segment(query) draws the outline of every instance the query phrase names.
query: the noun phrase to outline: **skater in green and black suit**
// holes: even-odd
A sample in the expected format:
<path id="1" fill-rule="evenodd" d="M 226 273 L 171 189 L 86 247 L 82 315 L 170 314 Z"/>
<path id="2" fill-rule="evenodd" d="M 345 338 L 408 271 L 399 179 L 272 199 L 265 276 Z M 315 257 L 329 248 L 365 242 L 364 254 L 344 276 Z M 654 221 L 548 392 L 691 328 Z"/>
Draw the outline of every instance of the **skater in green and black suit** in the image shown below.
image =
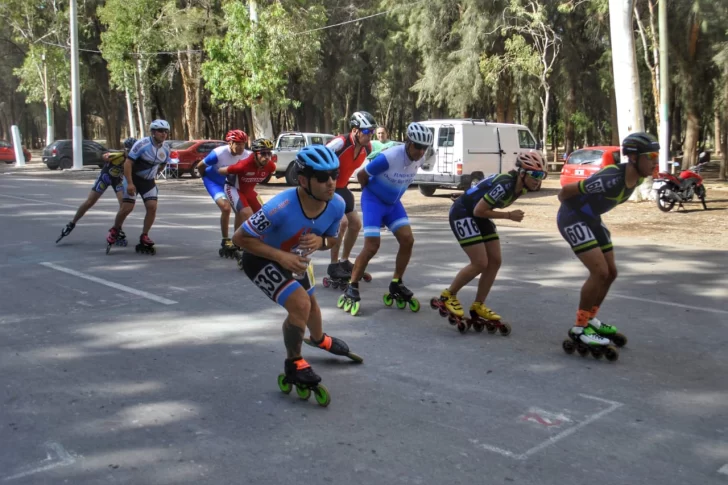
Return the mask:
<path id="1" fill-rule="evenodd" d="M 564 186 L 558 196 L 562 203 L 557 216 L 557 225 L 562 236 L 589 271 L 589 276 L 582 288 L 575 324 L 569 332 L 572 344 L 568 340 L 564 342 L 564 350 L 570 353 L 576 348 L 582 353 L 590 351 L 598 358 L 606 348 L 606 356 L 612 360 L 618 358 L 617 350 L 609 345 L 611 339 L 618 347 L 626 344 L 626 337 L 618 333 L 616 327 L 604 324 L 596 317 L 600 307 L 617 275 L 614 252 L 610 233 L 600 216 L 626 201 L 645 177 L 651 175 L 658 161 L 660 145 L 654 137 L 646 133 L 633 133 L 626 137 L 622 144 L 622 152 L 628 159 L 627 163 L 608 166 L 585 180 Z"/>

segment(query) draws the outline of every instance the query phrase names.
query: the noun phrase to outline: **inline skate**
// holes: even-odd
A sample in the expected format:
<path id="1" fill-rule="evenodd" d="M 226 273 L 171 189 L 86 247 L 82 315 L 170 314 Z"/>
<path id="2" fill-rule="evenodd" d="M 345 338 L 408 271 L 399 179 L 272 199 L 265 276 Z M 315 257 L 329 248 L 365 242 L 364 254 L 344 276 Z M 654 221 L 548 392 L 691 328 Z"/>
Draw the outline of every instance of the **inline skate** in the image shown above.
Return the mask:
<path id="1" fill-rule="evenodd" d="M 350 279 L 351 273 L 344 270 L 341 263 L 332 263 L 328 265 L 327 274 L 323 279 L 323 286 L 326 288 L 341 289 L 345 289 Z"/>
<path id="2" fill-rule="evenodd" d="M 569 338 L 563 341 L 562 346 L 563 350 L 568 354 L 572 354 L 576 351 L 583 357 L 591 354 L 595 359 L 599 359 L 603 356 L 609 361 L 616 361 L 619 356 L 617 349 L 611 345 L 610 339 L 600 336 L 591 326 L 583 327 L 574 326 L 570 329 L 568 333 Z"/>
<path id="3" fill-rule="evenodd" d="M 285 394 L 289 394 L 294 386 L 296 387 L 296 393 L 301 400 L 309 400 L 312 391 L 319 406 L 325 407 L 329 405 L 331 400 L 330 395 L 326 387 L 321 384 L 321 377 L 316 374 L 311 367 L 301 356 L 295 359 L 286 359 L 284 366 L 284 374 L 278 375 L 278 385 L 280 390 Z"/>
<path id="4" fill-rule="evenodd" d="M 437 310 L 441 317 L 447 317 L 450 324 L 457 327 L 460 332 L 463 333 L 469 329 L 470 325 L 468 321 L 464 317 L 464 312 L 461 304 L 456 295 L 451 293 L 448 288 L 441 293 L 440 297 L 432 298 L 430 302 L 431 308 Z"/>
<path id="5" fill-rule="evenodd" d="M 356 354 L 350 351 L 348 345 L 342 340 L 335 337 L 331 337 L 324 333 L 322 341 L 318 343 L 314 343 L 310 338 L 305 338 L 304 342 L 310 346 L 319 348 L 327 351 L 335 355 L 341 356 L 345 356 L 358 363 L 363 363 L 363 358 Z"/>
<path id="6" fill-rule="evenodd" d="M 413 294 L 403 283 L 401 279 L 393 279 L 390 283 L 389 288 L 389 292 L 384 295 L 383 299 L 385 306 L 392 306 L 392 304 L 396 302 L 397 308 L 402 309 L 409 305 L 410 311 L 417 312 L 420 308 L 420 302 L 415 298 L 413 298 Z"/>
<path id="7" fill-rule="evenodd" d="M 112 246 L 126 246 L 127 244 L 126 235 L 119 229 L 112 227 L 109 231 L 106 239 L 107 245 L 106 250 L 106 254 L 108 255 Z"/>
<path id="8" fill-rule="evenodd" d="M 356 316 L 359 312 L 360 306 L 360 302 L 359 283 L 349 283 L 346 288 L 344 294 L 340 296 L 337 302 L 337 307 L 342 309 L 348 313 L 350 312 L 352 316 Z"/>
<path id="9" fill-rule="evenodd" d="M 589 326 L 594 329 L 599 336 L 609 339 L 616 347 L 620 348 L 625 346 L 628 340 L 626 336 L 618 331 L 617 327 L 611 325 L 605 324 L 595 317 L 594 317 L 589 320 Z"/>
<path id="10" fill-rule="evenodd" d="M 135 250 L 138 253 L 154 255 L 156 254 L 156 250 L 154 247 L 154 243 L 149 237 L 146 233 L 140 234 L 140 242 L 136 245 Z"/>
<path id="11" fill-rule="evenodd" d="M 221 257 L 239 260 L 240 259 L 239 248 L 234 244 L 230 238 L 223 238 L 221 243 L 221 247 L 218 252 L 219 256 Z"/>
<path id="12" fill-rule="evenodd" d="M 481 302 L 474 302 L 470 308 L 470 318 L 468 322 L 468 326 L 472 326 L 476 332 L 482 332 L 485 328 L 491 334 L 499 331 L 502 336 L 508 336 L 511 332 L 511 325 L 502 321 L 500 316 Z"/>
<path id="13" fill-rule="evenodd" d="M 345 272 L 349 273 L 350 276 L 353 271 L 354 265 L 347 259 L 338 263 Z M 368 273 L 364 272 L 362 278 L 367 283 L 372 282 L 372 276 Z"/>
<path id="14" fill-rule="evenodd" d="M 62 231 L 60 237 L 56 240 L 56 244 L 60 241 L 65 237 L 69 235 L 75 227 L 75 223 L 71 222 L 69 222 Z"/>

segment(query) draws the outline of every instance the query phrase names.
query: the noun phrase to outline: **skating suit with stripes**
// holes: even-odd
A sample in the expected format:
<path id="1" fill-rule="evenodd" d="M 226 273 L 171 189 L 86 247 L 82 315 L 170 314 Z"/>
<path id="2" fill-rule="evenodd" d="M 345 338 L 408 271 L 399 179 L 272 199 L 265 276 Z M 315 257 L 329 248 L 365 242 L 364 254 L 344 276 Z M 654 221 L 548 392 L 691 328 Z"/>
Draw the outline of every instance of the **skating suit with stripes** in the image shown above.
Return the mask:
<path id="1" fill-rule="evenodd" d="M 630 189 L 625 186 L 627 163 L 617 165 L 609 165 L 588 178 L 579 182 L 579 195 L 564 201 L 559 212 L 559 217 L 574 217 L 581 218 L 586 217 L 593 220 L 600 220 L 602 215 L 628 200 L 637 186 L 641 184 L 644 179 L 640 178 L 636 186 Z"/>
<path id="2" fill-rule="evenodd" d="M 242 159 L 238 162 L 228 167 L 228 174 L 226 183 L 234 187 L 239 191 L 246 194 L 255 192 L 255 186 L 259 183 L 263 182 L 275 169 L 275 165 L 271 160 L 262 168 L 258 166 L 255 160 L 255 154 L 252 152 L 247 152 L 250 153 L 249 157 Z"/>
<path id="3" fill-rule="evenodd" d="M 386 205 L 393 205 L 399 201 L 404 193 L 414 180 L 418 170 L 424 161 L 424 157 L 416 161 L 410 159 L 406 151 L 406 145 L 398 145 L 380 153 L 364 169 L 371 176 L 365 189 L 373 194 Z"/>
<path id="4" fill-rule="evenodd" d="M 209 167 L 213 167 L 220 168 L 234 165 L 240 161 L 247 159 L 253 155 L 253 152 L 245 150 L 239 155 L 234 155 L 232 154 L 228 145 L 218 147 L 213 150 L 204 158 L 202 162 Z M 205 172 L 205 177 L 216 184 L 222 187 L 226 182 L 226 177 L 217 173 L 217 170 L 210 170 Z"/>
<path id="5" fill-rule="evenodd" d="M 454 206 L 457 205 L 460 212 L 458 215 L 462 217 L 474 217 L 474 209 L 482 198 L 489 205 L 491 209 L 503 209 L 513 204 L 519 196 L 525 193 L 525 189 L 520 194 L 516 192 L 516 183 L 517 179 L 514 171 L 502 174 L 494 174 L 489 176 L 467 191 L 455 201 Z"/>
<path id="6" fill-rule="evenodd" d="M 354 158 L 354 154 L 356 147 L 352 133 L 348 134 L 350 135 L 337 137 L 330 141 L 326 146 L 334 151 L 339 160 L 340 168 L 339 166 L 340 175 L 336 184 L 336 188 L 346 188 L 354 171 L 362 165 L 371 152 L 372 148 L 370 142 L 361 148 L 356 158 Z"/>
<path id="7" fill-rule="evenodd" d="M 155 180 L 160 165 L 168 162 L 170 153 L 169 148 L 164 144 L 158 147 L 154 145 L 151 137 L 147 137 L 135 142 L 127 157 L 133 161 L 132 173 L 136 177 L 149 180 Z"/>
<path id="8" fill-rule="evenodd" d="M 259 238 L 268 245 L 285 251 L 290 252 L 298 247 L 300 237 L 306 234 L 311 233 L 321 236 L 334 237 L 338 235 L 339 224 L 344 214 L 345 203 L 341 197 L 335 194 L 333 199 L 327 203 L 326 207 L 319 215 L 312 219 L 304 214 L 298 195 L 298 188 L 291 188 L 280 193 L 265 203 L 261 209 L 250 217 L 241 228 L 249 235 Z"/>

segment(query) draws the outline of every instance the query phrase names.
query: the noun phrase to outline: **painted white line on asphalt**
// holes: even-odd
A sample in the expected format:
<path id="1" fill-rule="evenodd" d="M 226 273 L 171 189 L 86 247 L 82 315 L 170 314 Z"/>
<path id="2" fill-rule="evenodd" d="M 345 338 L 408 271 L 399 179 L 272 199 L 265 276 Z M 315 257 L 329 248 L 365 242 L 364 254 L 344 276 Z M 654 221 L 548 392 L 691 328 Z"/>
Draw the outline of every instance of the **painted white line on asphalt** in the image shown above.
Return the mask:
<path id="1" fill-rule="evenodd" d="M 727 464 L 723 466 L 718 470 L 718 474 L 719 473 L 723 474 L 728 475 L 728 464 Z"/>
<path id="2" fill-rule="evenodd" d="M 4 478 L 4 481 L 8 481 L 47 471 L 63 466 L 67 466 L 75 463 L 75 458 L 66 451 L 60 443 L 52 442 L 45 443 L 47 458 L 42 461 L 40 465 L 19 473 Z M 42 465 L 46 462 L 53 462 L 48 464 Z M 57 458 L 53 456 L 56 455 L 59 461 L 55 461 Z"/>
<path id="3" fill-rule="evenodd" d="M 132 294 L 160 303 L 167 305 L 177 304 L 178 302 L 171 300 L 149 293 L 138 290 L 130 287 L 105 280 L 73 270 L 48 262 L 41 262 L 40 265 L 94 282 Z"/>
<path id="4" fill-rule="evenodd" d="M 607 298 L 618 298 L 636 301 L 658 305 L 663 305 L 704 312 L 728 315 L 728 311 L 720 309 L 690 305 L 667 301 L 652 300 L 647 298 L 624 295 L 617 293 L 609 293 Z M 552 288 L 565 289 L 568 285 L 563 285 L 540 282 L 536 280 L 525 280 L 504 276 L 499 276 L 498 280 L 506 280 Z M 441 266 L 426 264 L 421 264 L 417 266 L 422 266 L 442 270 Z M 576 289 L 576 285 L 572 285 L 570 289 Z"/>

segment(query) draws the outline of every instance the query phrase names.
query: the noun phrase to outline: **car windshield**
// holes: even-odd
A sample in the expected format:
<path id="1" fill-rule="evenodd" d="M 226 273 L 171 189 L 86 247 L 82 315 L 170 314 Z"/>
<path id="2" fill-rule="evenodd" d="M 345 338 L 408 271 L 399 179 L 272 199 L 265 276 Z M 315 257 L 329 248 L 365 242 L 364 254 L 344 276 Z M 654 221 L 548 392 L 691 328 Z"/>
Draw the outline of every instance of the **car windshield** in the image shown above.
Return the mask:
<path id="1" fill-rule="evenodd" d="M 11 146 L 8 142 L 2 141 L 0 141 L 0 147 L 5 148 L 10 148 Z"/>
<path id="2" fill-rule="evenodd" d="M 568 164 L 576 164 L 580 165 L 589 164 L 601 163 L 604 151 L 600 150 L 577 150 L 570 155 L 568 159 Z"/>
<path id="3" fill-rule="evenodd" d="M 190 141 L 186 141 L 188 142 L 171 142 L 170 144 L 170 148 L 173 148 L 177 150 L 184 150 L 189 148 L 193 146 L 197 142 Z"/>

